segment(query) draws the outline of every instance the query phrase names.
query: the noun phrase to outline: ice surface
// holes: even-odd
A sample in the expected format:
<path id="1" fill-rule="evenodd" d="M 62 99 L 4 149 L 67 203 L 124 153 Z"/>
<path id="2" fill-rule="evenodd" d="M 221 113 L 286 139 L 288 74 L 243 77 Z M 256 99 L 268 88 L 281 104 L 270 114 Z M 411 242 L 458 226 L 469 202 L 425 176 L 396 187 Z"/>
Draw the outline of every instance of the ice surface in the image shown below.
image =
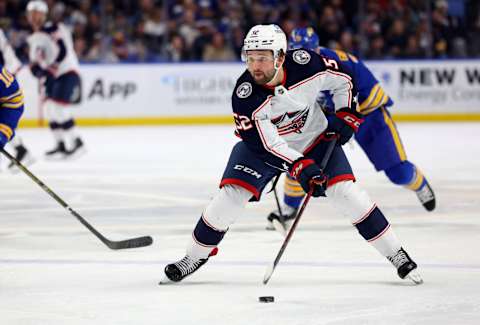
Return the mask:
<path id="1" fill-rule="evenodd" d="M 375 172 L 359 147 L 347 149 L 359 182 L 379 205 L 389 219 L 408 252 L 417 262 L 425 283 L 419 287 L 399 279 L 393 267 L 360 237 L 346 219 L 320 199 L 312 200 L 285 254 L 267 286 L 261 285 L 265 269 L 275 256 L 283 240 L 278 233 L 264 230 L 266 216 L 275 205 L 272 194 L 266 195 L 262 202 L 249 205 L 245 213 L 232 227 L 221 244 L 219 253 L 198 272 L 178 285 L 157 286 L 165 264 L 183 257 L 185 247 L 200 213 L 215 192 L 232 145 L 237 141 L 231 126 L 117 128 L 81 128 L 89 153 L 75 162 L 45 162 L 40 156 L 53 145 L 51 136 L 46 129 L 19 131 L 38 160 L 30 169 L 108 238 L 116 240 L 152 234 L 155 244 L 146 248 L 118 251 L 110 251 L 59 205 L 23 174 L 0 173 L 0 324 L 296 324 L 480 324 L 480 124 L 400 124 L 399 128 L 410 159 L 423 170 L 437 194 L 438 208 L 433 214 L 425 212 L 412 192 L 391 185 L 383 174 Z M 258 303 L 258 296 L 275 295 L 275 303 Z"/>

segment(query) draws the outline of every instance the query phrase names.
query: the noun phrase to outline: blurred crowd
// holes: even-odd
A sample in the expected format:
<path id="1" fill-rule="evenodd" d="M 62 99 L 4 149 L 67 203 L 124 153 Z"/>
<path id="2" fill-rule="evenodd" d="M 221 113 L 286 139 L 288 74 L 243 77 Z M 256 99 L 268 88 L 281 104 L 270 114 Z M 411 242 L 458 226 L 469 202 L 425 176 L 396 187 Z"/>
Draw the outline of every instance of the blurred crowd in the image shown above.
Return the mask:
<path id="1" fill-rule="evenodd" d="M 244 36 L 251 26 L 262 23 L 277 23 L 288 34 L 293 28 L 311 26 L 318 32 L 322 46 L 348 51 L 366 59 L 417 58 L 460 58 L 480 56 L 480 1 L 476 0 L 285 0 L 106 0 L 67 0 L 63 1 L 47 0 L 50 19 L 56 22 L 61 21 L 72 29 L 75 51 L 82 62 L 126 62 L 239 61 Z M 29 30 L 25 15 L 26 0 L 0 0 L 0 27 L 4 30 L 20 58 L 26 59 L 25 40 Z"/>

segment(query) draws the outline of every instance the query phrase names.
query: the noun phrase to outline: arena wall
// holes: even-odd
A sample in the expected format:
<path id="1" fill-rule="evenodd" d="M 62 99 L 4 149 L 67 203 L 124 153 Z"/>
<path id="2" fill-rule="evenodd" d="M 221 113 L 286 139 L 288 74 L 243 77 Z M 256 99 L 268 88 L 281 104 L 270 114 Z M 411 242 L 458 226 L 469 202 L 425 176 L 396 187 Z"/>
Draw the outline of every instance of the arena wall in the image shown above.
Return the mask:
<path id="1" fill-rule="evenodd" d="M 243 71 L 245 67 L 243 63 L 207 63 L 175 64 L 143 64 L 81 65 L 81 72 L 83 83 L 83 102 L 73 109 L 79 125 L 150 125 L 173 124 L 215 124 L 232 122 L 230 102 L 230 98 L 236 79 Z M 367 63 L 395 103 L 391 111 L 397 121 L 480 121 L 480 60 L 448 60 L 426 61 L 372 61 Z M 18 73 L 18 78 L 25 91 L 26 109 L 21 125 L 25 127 L 32 127 L 44 125 L 45 113 L 40 99 L 38 82 L 27 69 L 23 69 Z"/>

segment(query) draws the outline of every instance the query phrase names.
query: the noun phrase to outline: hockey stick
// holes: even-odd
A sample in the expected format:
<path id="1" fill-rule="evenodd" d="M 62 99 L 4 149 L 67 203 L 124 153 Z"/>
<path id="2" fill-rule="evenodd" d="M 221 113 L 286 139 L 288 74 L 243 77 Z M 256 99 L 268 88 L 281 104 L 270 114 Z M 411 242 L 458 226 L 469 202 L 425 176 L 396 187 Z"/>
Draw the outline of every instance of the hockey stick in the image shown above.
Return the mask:
<path id="1" fill-rule="evenodd" d="M 114 241 L 110 240 L 105 237 L 99 232 L 74 210 L 45 184 L 34 175 L 14 157 L 8 153 L 5 149 L 1 148 L 0 151 L 13 163 L 27 175 L 36 183 L 47 193 L 54 199 L 62 206 L 69 211 L 72 215 L 101 241 L 108 247 L 113 250 L 142 247 L 151 245 L 153 241 L 152 237 L 148 236 L 139 237 L 120 241 Z"/>
<path id="2" fill-rule="evenodd" d="M 278 193 L 276 187 L 276 186 L 281 174 L 280 174 L 276 179 L 272 186 L 273 186 L 272 190 L 273 190 L 276 203 L 279 214 L 279 216 L 282 222 L 284 221 L 284 217 L 279 200 Z"/>
<path id="3" fill-rule="evenodd" d="M 267 284 L 280 260 L 290 240 L 305 209 L 313 193 L 313 189 L 308 192 L 306 196 L 288 233 L 284 240 L 280 249 L 274 261 L 267 268 L 264 276 L 263 283 L 265 285 Z M 330 142 L 328 146 L 324 156 L 319 166 L 322 171 L 324 170 L 327 164 L 336 145 L 337 142 L 336 139 Z"/>

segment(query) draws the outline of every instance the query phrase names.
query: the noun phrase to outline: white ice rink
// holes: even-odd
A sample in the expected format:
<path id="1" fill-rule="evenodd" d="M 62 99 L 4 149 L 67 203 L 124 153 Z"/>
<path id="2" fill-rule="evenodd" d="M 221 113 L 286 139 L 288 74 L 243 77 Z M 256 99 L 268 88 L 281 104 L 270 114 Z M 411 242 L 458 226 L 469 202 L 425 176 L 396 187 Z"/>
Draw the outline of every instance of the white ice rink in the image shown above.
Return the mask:
<path id="1" fill-rule="evenodd" d="M 394 186 L 381 174 L 376 173 L 359 148 L 347 149 L 358 180 L 376 201 L 389 219 L 405 247 L 418 264 L 425 283 L 419 287 L 399 279 L 394 268 L 359 236 L 354 228 L 321 199 L 312 200 L 281 262 L 267 286 L 261 285 L 265 267 L 275 256 L 283 240 L 278 233 L 264 231 L 266 216 L 274 206 L 273 196 L 268 193 L 260 203 L 250 205 L 245 214 L 233 225 L 220 246 L 220 252 L 195 274 L 178 285 L 158 286 L 165 264 L 183 257 L 186 244 L 203 208 L 215 192 L 231 148 L 236 140 L 231 126 L 120 128 L 82 128 L 89 153 L 75 162 L 46 162 L 41 160 L 41 154 L 52 146 L 51 134 L 45 129 L 20 131 L 25 141 L 39 161 L 30 169 L 108 238 L 116 240 L 151 234 L 155 244 L 145 248 L 119 251 L 110 251 L 66 211 L 23 174 L 0 173 L 0 324 L 103 324 L 243 324 L 480 324 L 480 124 L 400 124 L 399 128 L 410 159 L 423 170 L 437 194 L 438 209 L 431 213 L 425 212 L 412 192 Z M 264 304 L 257 302 L 260 295 L 275 295 L 275 303 Z"/>

